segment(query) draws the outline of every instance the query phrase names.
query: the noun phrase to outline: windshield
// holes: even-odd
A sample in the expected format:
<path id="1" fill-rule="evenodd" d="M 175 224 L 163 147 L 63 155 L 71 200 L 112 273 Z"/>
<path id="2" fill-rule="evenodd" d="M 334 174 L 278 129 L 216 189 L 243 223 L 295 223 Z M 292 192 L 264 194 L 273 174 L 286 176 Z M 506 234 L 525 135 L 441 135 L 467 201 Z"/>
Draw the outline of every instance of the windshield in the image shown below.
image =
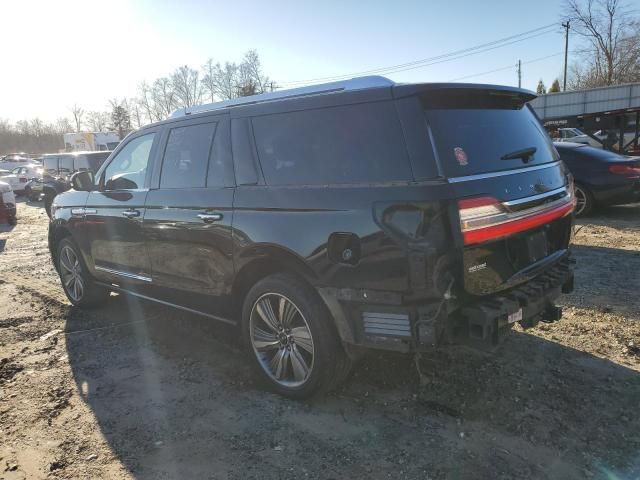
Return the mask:
<path id="1" fill-rule="evenodd" d="M 514 108 L 466 108 L 455 105 L 456 108 L 426 108 L 425 113 L 432 132 L 436 150 L 446 174 L 452 177 L 519 168 L 555 161 L 557 158 L 550 139 L 528 107 Z M 521 157 L 503 161 L 502 157 L 524 149 L 535 149 L 525 163 Z"/>

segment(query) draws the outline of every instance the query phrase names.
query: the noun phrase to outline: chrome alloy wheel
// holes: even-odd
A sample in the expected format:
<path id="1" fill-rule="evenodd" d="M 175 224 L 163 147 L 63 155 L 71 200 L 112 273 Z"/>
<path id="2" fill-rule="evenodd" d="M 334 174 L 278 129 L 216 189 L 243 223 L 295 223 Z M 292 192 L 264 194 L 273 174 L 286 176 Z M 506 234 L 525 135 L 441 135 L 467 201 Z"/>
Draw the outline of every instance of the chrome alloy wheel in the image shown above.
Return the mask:
<path id="1" fill-rule="evenodd" d="M 580 188 L 576 186 L 575 188 L 576 204 L 575 214 L 578 216 L 582 214 L 585 209 L 587 202 L 586 193 Z"/>
<path id="2" fill-rule="evenodd" d="M 308 323 L 296 305 L 289 298 L 277 293 L 265 293 L 256 300 L 252 308 L 250 316 L 250 338 L 253 350 L 262 368 L 272 380 L 285 387 L 296 387 L 305 383 L 311 374 L 314 364 L 314 343 Z"/>
<path id="3" fill-rule="evenodd" d="M 84 283 L 81 274 L 81 266 L 76 254 L 72 248 L 68 246 L 65 246 L 61 249 L 59 262 L 61 279 L 65 289 L 68 294 L 74 302 L 79 302 L 82 298 L 84 294 Z"/>

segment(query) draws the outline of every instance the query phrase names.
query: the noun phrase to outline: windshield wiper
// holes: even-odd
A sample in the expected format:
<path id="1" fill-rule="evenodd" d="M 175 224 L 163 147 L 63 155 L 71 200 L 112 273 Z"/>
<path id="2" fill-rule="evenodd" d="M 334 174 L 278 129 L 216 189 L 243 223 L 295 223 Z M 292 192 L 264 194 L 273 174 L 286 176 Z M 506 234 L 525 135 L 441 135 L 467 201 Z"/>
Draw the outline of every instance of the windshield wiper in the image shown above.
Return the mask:
<path id="1" fill-rule="evenodd" d="M 525 163 L 529 162 L 530 157 L 536 153 L 537 149 L 536 147 L 530 147 L 523 149 L 514 151 L 506 154 L 501 157 L 502 160 L 506 160 L 521 159 Z"/>

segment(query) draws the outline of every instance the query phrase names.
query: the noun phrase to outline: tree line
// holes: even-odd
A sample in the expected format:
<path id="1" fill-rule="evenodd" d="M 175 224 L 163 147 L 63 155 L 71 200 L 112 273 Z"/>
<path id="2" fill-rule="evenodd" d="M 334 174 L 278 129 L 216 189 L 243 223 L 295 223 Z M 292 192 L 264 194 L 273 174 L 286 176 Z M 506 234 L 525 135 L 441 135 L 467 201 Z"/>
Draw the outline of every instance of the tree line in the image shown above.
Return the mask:
<path id="1" fill-rule="evenodd" d="M 570 42 L 577 43 L 578 50 L 574 50 L 574 61 L 570 63 L 567 78 L 567 90 L 578 90 L 631 83 L 640 82 L 640 10 L 632 8 L 632 4 L 623 0 L 565 0 L 562 21 L 569 22 L 571 35 Z M 561 92 L 559 79 L 556 77 L 548 91 L 542 79 L 538 81 L 537 94 Z"/>
<path id="2" fill-rule="evenodd" d="M 151 81 L 144 81 L 139 84 L 137 96 L 129 98 L 113 98 L 108 101 L 105 110 L 87 110 L 79 105 L 75 104 L 69 108 L 69 117 L 62 117 L 51 123 L 45 122 L 38 118 L 23 120 L 13 123 L 0 119 L 0 153 L 20 152 L 35 153 L 55 152 L 65 147 L 62 136 L 65 133 L 85 131 L 116 131 L 122 139 L 127 133 L 144 125 L 166 119 L 175 109 L 273 91 L 276 85 L 263 71 L 258 52 L 250 49 L 239 62 L 215 62 L 210 57 L 199 69 L 184 65 L 177 68 L 170 74 Z"/>

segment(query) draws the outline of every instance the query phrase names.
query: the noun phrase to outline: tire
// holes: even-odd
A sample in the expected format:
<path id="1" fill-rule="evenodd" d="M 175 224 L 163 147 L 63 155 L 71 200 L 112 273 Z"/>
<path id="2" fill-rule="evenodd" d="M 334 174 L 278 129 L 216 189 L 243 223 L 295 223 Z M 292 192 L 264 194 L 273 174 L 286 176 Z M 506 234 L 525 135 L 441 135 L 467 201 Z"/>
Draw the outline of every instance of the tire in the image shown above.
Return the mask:
<path id="1" fill-rule="evenodd" d="M 261 382 L 274 392 L 292 399 L 302 399 L 335 388 L 349 373 L 351 362 L 344 350 L 328 310 L 319 296 L 304 280 L 293 275 L 280 273 L 269 276 L 258 282 L 248 293 L 243 303 L 242 320 L 242 334 L 252 366 Z"/>
<path id="2" fill-rule="evenodd" d="M 68 299 L 75 306 L 83 308 L 92 308 L 104 303 L 111 293 L 108 290 L 96 284 L 93 278 L 89 273 L 78 248 L 72 240 L 68 238 L 64 238 L 58 243 L 57 250 L 56 267 L 58 271 L 63 288 Z"/>
<path id="3" fill-rule="evenodd" d="M 575 192 L 577 201 L 576 210 L 576 217 L 584 217 L 588 215 L 593 209 L 595 204 L 593 196 L 585 186 L 576 183 L 575 188 Z"/>
<path id="4" fill-rule="evenodd" d="M 53 201 L 53 197 L 50 196 L 45 194 L 44 203 L 44 207 L 47 214 L 50 219 L 51 217 L 51 208 Z"/>

